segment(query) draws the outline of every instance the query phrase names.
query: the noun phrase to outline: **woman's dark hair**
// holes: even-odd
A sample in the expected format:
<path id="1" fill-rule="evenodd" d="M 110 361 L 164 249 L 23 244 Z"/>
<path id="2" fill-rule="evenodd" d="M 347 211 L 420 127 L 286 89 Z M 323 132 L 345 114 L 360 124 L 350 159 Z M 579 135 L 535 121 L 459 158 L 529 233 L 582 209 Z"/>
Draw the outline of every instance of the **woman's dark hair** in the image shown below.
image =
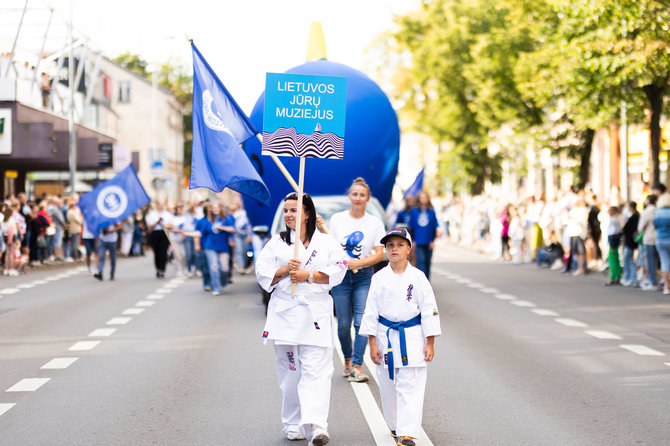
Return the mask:
<path id="1" fill-rule="evenodd" d="M 304 211 L 308 212 L 308 217 L 306 223 L 306 233 L 308 241 L 310 241 L 316 229 L 316 211 L 311 197 L 307 194 L 303 194 L 303 198 L 302 202 Z M 285 231 L 280 232 L 280 237 L 287 245 L 291 246 L 290 234 L 290 230 L 287 226 Z M 298 195 L 294 192 L 289 194 L 284 198 L 284 202 L 291 200 L 298 200 Z"/>

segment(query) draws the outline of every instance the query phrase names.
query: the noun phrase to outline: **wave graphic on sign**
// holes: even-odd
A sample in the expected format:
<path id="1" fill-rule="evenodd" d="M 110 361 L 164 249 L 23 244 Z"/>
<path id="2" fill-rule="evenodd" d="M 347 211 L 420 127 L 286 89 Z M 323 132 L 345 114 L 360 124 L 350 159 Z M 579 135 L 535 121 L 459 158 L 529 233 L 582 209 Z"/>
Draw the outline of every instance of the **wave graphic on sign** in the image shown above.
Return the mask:
<path id="1" fill-rule="evenodd" d="M 274 154 L 278 156 L 308 157 L 334 159 L 343 159 L 343 153 L 344 139 L 333 133 L 323 133 L 316 131 L 310 135 L 296 133 L 295 128 L 279 128 L 274 133 L 263 132 L 263 148 L 262 155 Z"/>

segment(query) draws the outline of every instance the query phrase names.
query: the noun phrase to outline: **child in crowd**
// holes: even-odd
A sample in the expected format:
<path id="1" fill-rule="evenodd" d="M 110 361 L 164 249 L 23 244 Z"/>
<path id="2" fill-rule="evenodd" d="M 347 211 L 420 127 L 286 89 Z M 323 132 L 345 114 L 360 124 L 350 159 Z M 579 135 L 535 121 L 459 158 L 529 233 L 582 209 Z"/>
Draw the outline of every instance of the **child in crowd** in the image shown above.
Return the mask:
<path id="1" fill-rule="evenodd" d="M 408 260 L 412 247 L 411 237 L 406 228 L 393 228 L 382 239 L 390 264 L 373 275 L 359 334 L 368 337 L 371 358 L 377 366 L 377 373 L 384 416 L 392 435 L 400 446 L 412 446 L 421 429 L 422 414 L 428 364 L 434 358 L 434 337 L 441 335 L 441 326 L 434 293 L 426 276 L 418 269 L 409 264 Z M 381 347 L 386 353 L 382 354 Z"/>
<path id="2" fill-rule="evenodd" d="M 549 243 L 543 248 L 538 250 L 537 257 L 537 267 L 545 266 L 548 268 L 553 266 L 557 261 L 560 263 L 559 267 L 563 265 L 564 250 L 558 239 L 556 232 L 552 229 L 548 241 Z"/>
<path id="3" fill-rule="evenodd" d="M 608 260 L 610 275 L 610 280 L 603 285 L 619 285 L 622 273 L 622 269 L 619 256 L 619 247 L 621 242 L 622 230 L 622 219 L 620 209 L 618 206 L 612 206 L 608 209 L 609 221 L 607 231 L 609 249 Z"/>

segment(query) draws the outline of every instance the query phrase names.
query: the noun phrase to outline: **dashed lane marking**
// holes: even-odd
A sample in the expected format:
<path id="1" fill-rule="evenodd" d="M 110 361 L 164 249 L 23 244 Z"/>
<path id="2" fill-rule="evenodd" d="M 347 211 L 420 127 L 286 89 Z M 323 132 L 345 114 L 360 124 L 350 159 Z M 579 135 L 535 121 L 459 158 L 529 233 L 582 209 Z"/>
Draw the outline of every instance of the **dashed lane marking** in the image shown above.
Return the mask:
<path id="1" fill-rule="evenodd" d="M 620 340 L 623 338 L 613 333 L 607 331 L 595 330 L 585 330 L 585 334 L 586 333 L 598 339 L 607 340 Z"/>
<path id="2" fill-rule="evenodd" d="M 481 292 L 489 294 L 497 294 L 501 292 L 498 289 L 487 287 L 480 289 Z"/>
<path id="3" fill-rule="evenodd" d="M 537 306 L 536 305 L 536 304 L 532 302 L 523 300 L 514 300 L 510 301 L 511 304 L 520 307 L 528 307 L 528 308 Z"/>
<path id="4" fill-rule="evenodd" d="M 168 294 L 172 292 L 173 290 L 174 289 L 166 288 L 160 288 L 155 291 L 155 293 L 162 294 Z"/>
<path id="5" fill-rule="evenodd" d="M 138 307 L 150 307 L 154 305 L 155 305 L 156 302 L 154 301 L 140 300 L 142 301 L 138 301 L 135 305 Z"/>
<path id="6" fill-rule="evenodd" d="M 8 392 L 31 392 L 35 391 L 48 382 L 52 378 L 27 378 L 23 379 L 5 391 Z"/>
<path id="7" fill-rule="evenodd" d="M 560 315 L 556 312 L 551 310 L 543 309 L 532 309 L 531 311 L 536 314 L 542 316 L 558 317 Z"/>
<path id="8" fill-rule="evenodd" d="M 97 346 L 102 341 L 80 341 L 73 344 L 70 348 L 69 346 L 68 351 L 84 351 L 91 350 Z"/>
<path id="9" fill-rule="evenodd" d="M 122 315 L 138 315 L 144 312 L 146 310 L 142 308 L 128 308 L 122 312 Z"/>
<path id="10" fill-rule="evenodd" d="M 177 282 L 179 283 L 170 283 L 163 285 L 163 288 L 173 288 L 171 289 L 177 288 L 180 284 L 181 286 L 181 282 Z"/>
<path id="11" fill-rule="evenodd" d="M 5 288 L 0 290 L 0 295 L 9 295 L 14 294 L 20 291 L 18 288 Z"/>
<path id="12" fill-rule="evenodd" d="M 118 329 L 114 328 L 100 328 L 91 332 L 88 336 L 89 337 L 108 337 L 112 335 Z"/>
<path id="13" fill-rule="evenodd" d="M 147 296 L 146 295 L 146 299 L 151 300 L 159 300 L 164 298 L 166 296 L 163 294 L 151 294 Z"/>
<path id="14" fill-rule="evenodd" d="M 133 319 L 130 317 L 116 317 L 107 321 L 106 325 L 124 325 L 131 321 Z"/>
<path id="15" fill-rule="evenodd" d="M 670 367 L 670 362 L 667 362 L 663 364 L 665 364 L 665 365 Z"/>
<path id="16" fill-rule="evenodd" d="M 32 283 L 32 284 L 37 285 L 42 285 L 47 283 L 47 281 L 45 280 L 34 280 Z"/>
<path id="17" fill-rule="evenodd" d="M 4 403 L 0 404 L 0 416 L 2 415 L 12 408 L 12 407 L 16 405 L 16 403 Z"/>
<path id="18" fill-rule="evenodd" d="M 467 284 L 468 287 L 475 289 L 481 289 L 485 288 L 485 285 L 478 283 L 475 282 Z"/>
<path id="19" fill-rule="evenodd" d="M 50 369 L 48 370 L 57 369 L 63 369 L 67 368 L 79 359 L 76 357 L 63 357 L 61 358 L 55 358 L 51 360 L 42 366 L 41 369 Z"/>
<path id="20" fill-rule="evenodd" d="M 665 356 L 665 353 L 659 351 L 648 347 L 643 345 L 623 344 L 618 346 L 625 349 L 642 356 Z"/>
<path id="21" fill-rule="evenodd" d="M 516 300 L 518 299 L 514 296 L 509 294 L 497 293 L 499 294 L 495 294 L 494 297 L 500 300 L 506 300 L 513 301 L 511 300 Z"/>
<path id="22" fill-rule="evenodd" d="M 22 284 L 17 286 L 17 288 L 22 289 L 27 289 L 35 287 L 37 285 L 30 283 L 25 283 L 27 284 Z"/>
<path id="23" fill-rule="evenodd" d="M 558 323 L 570 327 L 587 327 L 588 325 L 582 322 L 573 319 L 565 318 L 555 318 L 554 320 Z"/>

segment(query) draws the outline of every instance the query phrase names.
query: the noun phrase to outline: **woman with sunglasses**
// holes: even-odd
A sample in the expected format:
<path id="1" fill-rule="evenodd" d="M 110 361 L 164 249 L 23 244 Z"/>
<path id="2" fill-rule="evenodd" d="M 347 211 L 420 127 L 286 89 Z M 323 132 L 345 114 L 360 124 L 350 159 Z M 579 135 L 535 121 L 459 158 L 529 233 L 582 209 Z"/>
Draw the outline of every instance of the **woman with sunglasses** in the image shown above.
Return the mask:
<path id="1" fill-rule="evenodd" d="M 298 212 L 298 196 L 293 192 L 284 199 L 284 218 L 286 229 L 272 238 L 261 251 L 255 265 L 256 276 L 261 287 L 272 294 L 268 307 L 266 324 L 263 333 L 263 339 L 273 341 L 276 355 L 276 369 L 283 397 L 282 410 L 283 431 L 289 440 L 310 439 L 310 445 L 319 446 L 327 444 L 330 438 L 327 431 L 327 424 L 333 368 L 333 339 L 332 326 L 333 304 L 328 291 L 341 281 L 347 269 L 347 260 L 339 244 L 330 236 L 316 230 L 316 212 L 311 196 L 304 194 L 302 210 Z M 296 223 L 299 218 L 301 222 L 299 239 L 296 235 Z M 298 258 L 293 258 L 296 241 L 298 245 Z"/>

